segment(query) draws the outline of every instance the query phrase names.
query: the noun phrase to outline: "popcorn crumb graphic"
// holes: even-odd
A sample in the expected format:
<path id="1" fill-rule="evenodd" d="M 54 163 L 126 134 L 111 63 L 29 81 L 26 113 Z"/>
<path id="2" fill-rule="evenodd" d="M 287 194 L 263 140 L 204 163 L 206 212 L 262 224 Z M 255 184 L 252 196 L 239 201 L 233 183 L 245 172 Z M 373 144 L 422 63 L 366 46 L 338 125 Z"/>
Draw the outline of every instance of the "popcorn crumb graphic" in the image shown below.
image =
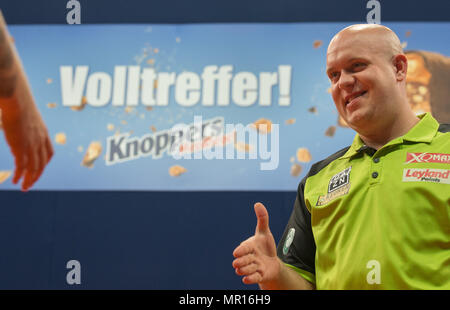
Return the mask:
<path id="1" fill-rule="evenodd" d="M 250 152 L 253 148 L 253 146 L 240 141 L 239 141 L 234 144 L 235 149 L 241 152 Z"/>
<path id="2" fill-rule="evenodd" d="M 153 107 L 149 106 L 147 106 L 146 109 L 148 111 L 152 111 L 153 109 Z"/>
<path id="3" fill-rule="evenodd" d="M 327 90 L 327 93 L 331 94 L 332 90 L 332 89 L 330 86 Z"/>
<path id="4" fill-rule="evenodd" d="M 296 177 L 298 177 L 300 174 L 302 170 L 302 168 L 299 164 L 295 163 L 291 166 L 291 168 L 290 172 L 291 176 Z"/>
<path id="5" fill-rule="evenodd" d="M 252 127 L 256 129 L 259 133 L 266 134 L 271 132 L 271 127 L 272 123 L 271 121 L 267 119 L 262 118 L 258 120 L 251 124 Z"/>
<path id="6" fill-rule="evenodd" d="M 50 108 L 56 108 L 57 106 L 57 104 L 55 103 L 47 103 L 47 107 Z"/>
<path id="7" fill-rule="evenodd" d="M 290 162 L 293 163 L 295 162 L 295 157 L 291 156 L 293 157 L 290 157 Z"/>
<path id="8" fill-rule="evenodd" d="M 183 167 L 178 165 L 174 165 L 169 168 L 169 175 L 173 177 L 177 177 L 186 172 L 188 171 Z"/>
<path id="9" fill-rule="evenodd" d="M 150 128 L 152 132 L 156 132 L 157 131 L 156 127 L 152 125 L 151 127 L 150 125 Z"/>
<path id="10" fill-rule="evenodd" d="M 308 149 L 306 148 L 299 148 L 297 151 L 297 160 L 300 162 L 310 162 L 312 158 L 312 157 Z"/>
<path id="11" fill-rule="evenodd" d="M 145 119 L 145 114 L 142 113 L 139 115 L 140 119 Z"/>
<path id="12" fill-rule="evenodd" d="M 127 121 L 125 120 L 121 120 L 121 124 L 126 125 L 127 125 Z"/>
<path id="13" fill-rule="evenodd" d="M 314 105 L 312 108 L 311 106 L 308 110 L 308 112 L 315 114 L 317 114 L 317 109 Z"/>
<path id="14" fill-rule="evenodd" d="M 330 128 L 329 126 L 325 132 L 325 136 L 332 137 L 333 137 L 336 131 L 336 126 L 330 126 Z"/>
<path id="15" fill-rule="evenodd" d="M 7 180 L 10 176 L 11 175 L 11 171 L 0 171 L 0 184 L 1 184 Z"/>
<path id="16" fill-rule="evenodd" d="M 159 53 L 159 49 L 158 48 L 154 48 L 153 51 L 155 54 Z"/>
<path id="17" fill-rule="evenodd" d="M 405 34 L 406 37 L 410 37 L 411 35 L 411 31 L 407 31 Z"/>
<path id="18" fill-rule="evenodd" d="M 133 107 L 128 106 L 126 107 L 125 107 L 124 111 L 128 114 L 132 112 L 133 111 Z"/>
<path id="19" fill-rule="evenodd" d="M 65 133 L 61 132 L 62 133 L 57 133 L 55 136 L 55 143 L 62 145 L 65 145 L 66 143 L 66 139 L 67 141 Z"/>
<path id="20" fill-rule="evenodd" d="M 80 106 L 72 107 L 70 108 L 74 111 L 79 111 L 83 110 L 85 106 L 87 103 L 87 98 L 84 96 L 83 96 L 81 101 L 81 105 Z"/>
<path id="21" fill-rule="evenodd" d="M 295 123 L 296 121 L 296 119 L 294 118 L 292 118 L 285 121 L 286 126 L 287 125 L 291 125 Z"/>
<path id="22" fill-rule="evenodd" d="M 47 78 L 46 82 L 48 83 L 46 84 L 51 84 L 53 81 L 53 79 L 49 78 Z"/>
<path id="23" fill-rule="evenodd" d="M 92 168 L 95 161 L 100 155 L 102 151 L 102 147 L 101 143 L 97 141 L 92 141 L 89 146 L 81 163 L 81 165 L 90 168 Z"/>
<path id="24" fill-rule="evenodd" d="M 83 146 L 79 145 L 81 146 L 78 146 L 77 151 L 81 153 L 81 151 L 82 153 L 84 149 Z"/>
<path id="25" fill-rule="evenodd" d="M 107 130 L 109 131 L 113 131 L 115 127 L 114 124 L 108 123 L 107 126 Z"/>
<path id="26" fill-rule="evenodd" d="M 152 57 L 150 60 L 149 58 L 146 62 L 148 63 L 146 64 L 152 65 L 156 62 L 155 61 Z"/>
<path id="27" fill-rule="evenodd" d="M 313 47 L 316 49 L 322 46 L 323 45 L 323 41 L 321 40 L 315 40 L 313 43 Z"/>

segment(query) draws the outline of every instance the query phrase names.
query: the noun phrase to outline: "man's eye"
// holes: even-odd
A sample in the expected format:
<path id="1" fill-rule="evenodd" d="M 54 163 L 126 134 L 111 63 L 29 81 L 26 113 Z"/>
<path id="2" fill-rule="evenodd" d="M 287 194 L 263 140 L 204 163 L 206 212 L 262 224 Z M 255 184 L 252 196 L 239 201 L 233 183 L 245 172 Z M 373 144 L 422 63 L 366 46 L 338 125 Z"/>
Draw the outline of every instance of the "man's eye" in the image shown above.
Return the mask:
<path id="1" fill-rule="evenodd" d="M 336 79 L 339 75 L 339 73 L 337 72 L 331 72 L 329 76 L 331 80 Z"/>
<path id="2" fill-rule="evenodd" d="M 361 68 L 366 64 L 363 63 L 355 63 L 351 66 L 355 69 L 359 69 Z"/>

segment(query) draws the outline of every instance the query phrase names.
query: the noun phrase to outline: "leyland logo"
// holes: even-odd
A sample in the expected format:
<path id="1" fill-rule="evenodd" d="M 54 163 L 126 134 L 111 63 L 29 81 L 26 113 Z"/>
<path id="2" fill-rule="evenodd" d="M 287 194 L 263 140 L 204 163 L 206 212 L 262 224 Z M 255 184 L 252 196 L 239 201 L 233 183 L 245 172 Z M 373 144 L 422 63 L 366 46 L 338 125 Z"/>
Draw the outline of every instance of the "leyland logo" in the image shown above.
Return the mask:
<path id="1" fill-rule="evenodd" d="M 439 183 L 450 184 L 450 169 L 414 169 L 410 168 L 408 169 L 404 169 L 403 174 L 403 182 L 428 182 Z"/>

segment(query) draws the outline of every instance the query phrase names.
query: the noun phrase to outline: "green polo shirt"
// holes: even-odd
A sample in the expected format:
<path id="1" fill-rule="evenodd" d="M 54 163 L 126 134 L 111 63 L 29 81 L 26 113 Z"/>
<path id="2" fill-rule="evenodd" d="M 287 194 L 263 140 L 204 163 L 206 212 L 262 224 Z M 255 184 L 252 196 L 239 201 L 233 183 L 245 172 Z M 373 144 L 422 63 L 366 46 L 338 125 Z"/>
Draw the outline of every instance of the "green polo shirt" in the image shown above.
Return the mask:
<path id="1" fill-rule="evenodd" d="M 420 120 L 407 134 L 393 140 L 378 150 L 365 146 L 359 136 L 355 136 L 352 145 L 313 165 L 308 174 L 299 185 L 297 197 L 291 217 L 278 247 L 278 256 L 289 266 L 295 270 L 319 289 L 450 289 L 450 137 L 449 126 L 441 125 L 429 114 L 419 115 Z"/>

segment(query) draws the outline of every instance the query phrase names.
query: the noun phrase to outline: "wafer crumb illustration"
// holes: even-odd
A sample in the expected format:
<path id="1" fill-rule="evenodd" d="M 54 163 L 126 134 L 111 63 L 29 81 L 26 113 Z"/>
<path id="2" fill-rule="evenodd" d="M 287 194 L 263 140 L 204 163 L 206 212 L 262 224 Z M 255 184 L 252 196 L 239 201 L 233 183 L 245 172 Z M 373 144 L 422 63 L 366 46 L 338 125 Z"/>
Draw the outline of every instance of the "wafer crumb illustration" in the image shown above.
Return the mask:
<path id="1" fill-rule="evenodd" d="M 258 120 L 251 124 L 251 127 L 255 128 L 259 133 L 266 134 L 271 132 L 271 127 L 272 123 L 271 121 L 267 119 L 262 118 Z"/>
<path id="2" fill-rule="evenodd" d="M 108 123 L 107 126 L 107 130 L 109 131 L 113 131 L 115 127 L 114 124 L 110 123 Z"/>
<path id="3" fill-rule="evenodd" d="M 290 172 L 291 176 L 296 177 L 298 177 L 300 174 L 302 170 L 302 168 L 299 164 L 295 163 L 293 164 L 292 164 Z"/>
<path id="4" fill-rule="evenodd" d="M 61 132 L 60 133 L 56 133 L 55 136 L 55 143 L 62 145 L 65 145 L 67 140 L 66 135 L 65 133 Z"/>
<path id="5" fill-rule="evenodd" d="M 311 106 L 308 110 L 308 112 L 315 114 L 317 114 L 317 109 L 314 105 L 312 108 Z"/>
<path id="6" fill-rule="evenodd" d="M 330 126 L 330 128 L 329 126 L 325 132 L 325 136 L 332 137 L 333 137 L 336 131 L 336 126 Z"/>
<path id="7" fill-rule="evenodd" d="M 95 161 L 100 155 L 102 151 L 102 147 L 101 143 L 97 141 L 92 141 L 94 142 L 91 142 L 88 148 L 82 161 L 81 165 L 90 168 L 92 168 Z"/>
<path id="8" fill-rule="evenodd" d="M 174 165 L 169 168 L 169 175 L 173 177 L 177 177 L 186 172 L 188 171 L 183 167 L 179 165 Z"/>
<path id="9" fill-rule="evenodd" d="M 84 149 L 83 146 L 81 146 L 81 145 L 77 147 L 77 151 L 81 153 L 81 151 L 82 153 Z"/>
<path id="10" fill-rule="evenodd" d="M 50 84 L 54 81 L 50 78 L 47 78 L 46 82 L 48 83 L 46 84 Z"/>
<path id="11" fill-rule="evenodd" d="M 71 110 L 75 111 L 79 111 L 83 110 L 87 103 L 87 98 L 84 96 L 83 96 L 81 101 L 81 105 L 79 106 L 71 107 Z"/>
<path id="12" fill-rule="evenodd" d="M 157 131 L 156 127 L 152 125 L 151 127 L 150 125 L 150 128 L 152 132 L 156 132 Z"/>
<path id="13" fill-rule="evenodd" d="M 291 157 L 290 158 L 290 163 L 294 163 L 295 161 L 295 157 L 293 156 Z"/>
<path id="14" fill-rule="evenodd" d="M 297 151 L 297 160 L 300 162 L 310 162 L 312 158 L 312 157 L 308 149 L 306 148 L 299 148 Z"/>
<path id="15" fill-rule="evenodd" d="M 239 141 L 234 144 L 235 149 L 241 152 L 249 152 L 254 149 L 253 148 L 252 145 L 250 145 L 240 141 Z"/>
<path id="16" fill-rule="evenodd" d="M 1 184 L 7 180 L 10 176 L 12 172 L 10 171 L 0 171 L 0 184 Z"/>
<path id="17" fill-rule="evenodd" d="M 287 125 L 291 125 L 295 123 L 296 121 L 296 119 L 295 118 L 291 118 L 285 121 L 286 126 Z"/>
<path id="18" fill-rule="evenodd" d="M 47 103 L 47 108 L 56 108 L 57 106 L 57 104 L 55 103 Z"/>
<path id="19" fill-rule="evenodd" d="M 147 106 L 146 109 L 148 111 L 152 111 L 153 109 L 153 107 L 149 106 Z"/>
<path id="20" fill-rule="evenodd" d="M 323 41 L 321 40 L 315 40 L 313 43 L 313 47 L 316 49 L 322 46 L 323 45 Z"/>

